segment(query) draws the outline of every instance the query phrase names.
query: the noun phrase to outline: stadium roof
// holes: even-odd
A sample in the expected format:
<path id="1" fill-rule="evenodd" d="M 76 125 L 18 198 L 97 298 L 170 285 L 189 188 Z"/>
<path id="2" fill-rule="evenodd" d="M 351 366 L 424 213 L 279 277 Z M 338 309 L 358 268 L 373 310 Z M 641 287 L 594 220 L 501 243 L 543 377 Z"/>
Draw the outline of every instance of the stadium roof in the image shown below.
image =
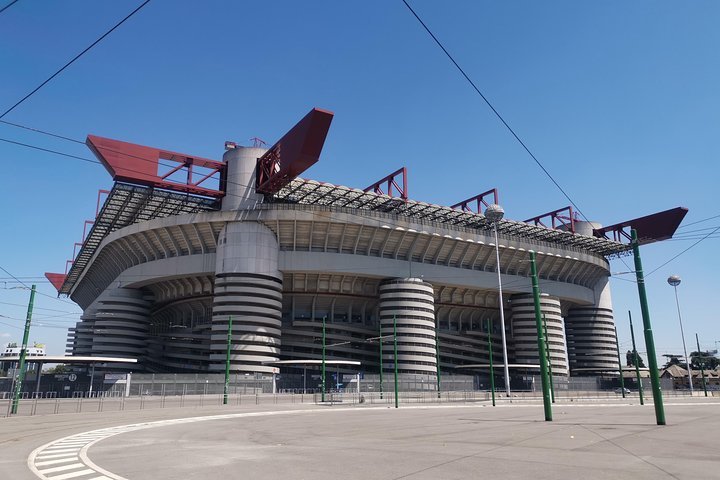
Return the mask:
<path id="1" fill-rule="evenodd" d="M 93 224 L 59 291 L 58 294 L 69 294 L 74 284 L 81 276 L 103 239 L 112 232 L 132 224 L 148 220 L 187 213 L 192 213 L 218 209 L 218 201 L 214 199 L 142 186 L 122 183 L 115 183 Z"/>
<path id="2" fill-rule="evenodd" d="M 481 230 L 491 230 L 492 224 L 484 215 L 443 206 L 364 191 L 357 189 L 304 179 L 296 179 L 276 194 L 271 201 L 304 204 L 309 204 L 370 210 L 433 221 Z M 501 220 L 498 224 L 498 232 L 505 235 L 540 240 L 557 244 L 576 247 L 605 256 L 614 255 L 629 250 L 631 245 L 607 239 L 587 236 L 513 220 Z"/>
<path id="3" fill-rule="evenodd" d="M 218 210 L 219 206 L 217 199 L 169 191 L 151 187 L 116 182 L 105 201 L 60 288 L 57 293 L 68 295 L 88 265 L 105 237 L 116 230 L 139 222 L 182 214 Z M 381 212 L 481 230 L 490 230 L 493 226 L 484 215 L 463 210 L 375 193 L 311 180 L 297 178 L 275 194 L 266 198 L 269 203 L 286 203 L 329 206 Z M 501 220 L 498 224 L 498 232 L 505 235 L 533 239 L 578 248 L 604 256 L 620 254 L 631 248 L 629 244 L 603 238 L 592 237 L 512 220 Z"/>

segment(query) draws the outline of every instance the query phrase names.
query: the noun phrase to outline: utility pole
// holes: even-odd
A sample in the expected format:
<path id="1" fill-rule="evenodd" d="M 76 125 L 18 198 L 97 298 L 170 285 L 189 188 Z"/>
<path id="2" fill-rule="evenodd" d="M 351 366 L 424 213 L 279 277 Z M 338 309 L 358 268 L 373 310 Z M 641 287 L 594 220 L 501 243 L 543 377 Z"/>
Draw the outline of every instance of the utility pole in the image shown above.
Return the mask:
<path id="1" fill-rule="evenodd" d="M 382 326 L 380 322 L 379 341 L 379 352 L 380 350 L 379 358 L 380 368 L 379 372 L 380 386 L 380 399 L 383 400 L 384 391 L 383 380 L 383 337 Z"/>
<path id="2" fill-rule="evenodd" d="M 232 339 L 232 316 L 229 316 L 228 322 L 227 341 L 226 358 L 225 373 L 225 377 L 223 397 L 223 405 L 227 405 L 228 401 L 229 388 L 230 370 L 231 353 Z"/>
<path id="3" fill-rule="evenodd" d="M 700 359 L 701 354 L 700 349 L 698 334 L 696 332 L 696 340 L 697 346 L 698 360 L 701 369 L 702 383 L 705 397 L 709 396 L 708 395 L 704 371 L 704 359 Z"/>
<path id="4" fill-rule="evenodd" d="M 552 421 L 552 411 L 548 373 L 547 362 L 546 364 L 547 356 L 545 349 L 545 343 L 543 339 L 541 311 L 540 294 L 536 262 L 536 255 L 534 251 L 530 251 L 531 272 L 535 311 L 536 326 L 538 349 L 538 354 L 540 365 L 543 394 L 543 399 L 545 418 L 546 421 Z"/>
<path id="5" fill-rule="evenodd" d="M 619 347 L 619 342 L 617 332 L 617 328 L 615 327 L 616 342 L 616 346 L 618 362 L 618 366 L 620 382 L 620 386 L 622 395 L 622 398 L 626 398 L 625 392 L 623 372 L 622 365 L 621 357 Z"/>
<path id="6" fill-rule="evenodd" d="M 437 370 L 436 368 L 437 384 L 437 398 L 440 399 L 441 397 L 441 378 L 440 359 L 439 336 L 439 318 L 436 321 L 436 327 L 435 331 L 436 337 L 436 364 Z"/>
<path id="7" fill-rule="evenodd" d="M 548 332 L 546 318 L 545 313 L 542 315 L 544 331 L 546 351 L 547 353 L 547 362 L 550 380 L 550 385 L 551 399 L 552 403 L 555 403 L 552 366 L 550 353 Z"/>
<path id="8" fill-rule="evenodd" d="M 322 325 L 322 354 L 321 377 L 321 402 L 325 403 L 326 386 L 326 382 L 325 378 L 326 374 L 326 316 L 323 316 Z"/>
<path id="9" fill-rule="evenodd" d="M 488 327 L 488 343 L 489 355 L 490 377 L 490 385 L 491 389 L 492 405 L 496 407 L 495 390 L 494 376 L 493 357 L 493 353 L 491 333 L 491 321 L 488 317 L 487 323 Z"/>
<path id="10" fill-rule="evenodd" d="M 16 415 L 18 408 L 20 395 L 24 381 L 26 368 L 25 362 L 27 353 L 27 348 L 29 337 L 34 300 L 36 289 L 36 285 L 32 285 L 29 303 L 26 318 L 25 326 L 19 361 L 19 374 L 16 381 L 14 396 L 12 404 L 11 413 Z M 37 375 L 41 375 L 39 371 Z"/>
<path id="11" fill-rule="evenodd" d="M 643 321 L 643 326 L 648 358 L 656 419 L 657 425 L 665 425 L 666 423 L 662 395 L 659 378 L 655 346 L 654 342 L 648 305 L 641 259 L 639 249 L 639 243 L 636 230 L 631 228 L 631 242 L 633 251 L 636 277 Z"/>
<path id="12" fill-rule="evenodd" d="M 639 364 L 639 358 L 635 343 L 634 330 L 632 322 L 631 312 L 629 310 L 628 312 L 630 323 L 630 328 L 633 348 L 633 352 L 636 374 L 640 404 L 644 406 L 643 389 L 642 380 L 640 375 Z"/>
<path id="13" fill-rule="evenodd" d="M 398 408 L 399 404 L 398 391 L 398 369 L 397 346 L 397 326 L 396 317 L 394 314 L 393 319 L 393 325 L 394 347 L 394 377 L 395 399 L 395 408 Z"/>

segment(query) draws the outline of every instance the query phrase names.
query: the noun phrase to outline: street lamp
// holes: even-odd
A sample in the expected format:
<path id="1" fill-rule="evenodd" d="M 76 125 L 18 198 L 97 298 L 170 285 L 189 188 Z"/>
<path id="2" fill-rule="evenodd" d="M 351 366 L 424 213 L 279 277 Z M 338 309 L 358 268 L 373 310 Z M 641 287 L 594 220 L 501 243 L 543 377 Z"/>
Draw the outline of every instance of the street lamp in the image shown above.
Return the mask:
<path id="1" fill-rule="evenodd" d="M 504 364 L 504 372 L 506 396 L 510 397 L 510 382 L 505 325 L 501 278 L 498 235 L 497 226 L 498 222 L 504 217 L 504 210 L 500 205 L 494 204 L 490 204 L 485 211 L 485 217 L 493 224 L 495 240 L 496 257 L 498 284 L 498 299 L 501 323 L 501 335 Z"/>
<path id="2" fill-rule="evenodd" d="M 668 283 L 674 288 L 675 292 L 676 303 L 681 331 L 681 336 L 688 372 L 689 386 L 691 395 L 693 394 L 693 390 L 692 373 L 691 367 L 688 356 L 684 337 L 684 333 L 680 310 L 678 297 L 677 292 L 677 287 L 681 282 L 681 278 L 676 275 L 672 275 L 667 279 Z"/>

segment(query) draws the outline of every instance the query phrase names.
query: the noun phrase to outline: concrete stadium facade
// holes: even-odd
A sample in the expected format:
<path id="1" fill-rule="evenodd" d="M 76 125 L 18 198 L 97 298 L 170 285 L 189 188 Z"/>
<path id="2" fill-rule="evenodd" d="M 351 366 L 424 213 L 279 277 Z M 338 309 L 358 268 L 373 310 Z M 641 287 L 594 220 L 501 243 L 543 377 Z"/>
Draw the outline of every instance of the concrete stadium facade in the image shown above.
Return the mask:
<path id="1" fill-rule="evenodd" d="M 75 355 L 135 357 L 139 364 L 125 365 L 126 370 L 161 372 L 220 372 L 225 370 L 228 324 L 232 316 L 231 372 L 266 373 L 276 371 L 273 362 L 281 360 L 320 360 L 322 321 L 326 320 L 328 359 L 359 360 L 365 372 L 379 371 L 379 336 L 390 337 L 396 321 L 399 373 L 435 375 L 439 358 L 441 372 L 462 372 L 463 365 L 488 363 L 488 335 L 492 336 L 495 364 L 502 364 L 499 308 L 505 309 L 509 363 L 538 364 L 537 340 L 529 274 L 528 251 L 537 251 L 543 313 L 547 326 L 553 375 L 570 375 L 574 369 L 603 371 L 618 368 L 607 256 L 594 247 L 618 246 L 615 242 L 592 237 L 592 225 L 578 222 L 575 234 L 503 219 L 498 225 L 500 264 L 498 268 L 492 227 L 482 215 L 416 202 L 404 203 L 405 213 L 376 205 L 395 205 L 397 198 L 296 178 L 275 197 L 256 192 L 257 160 L 266 150 L 241 146 L 226 151 L 223 160 L 227 169 L 225 194 L 217 208 L 199 208 L 183 214 L 183 209 L 150 219 L 138 218 L 102 237 L 66 292 L 84 311 L 80 321 L 69 333 L 68 350 Z M 119 215 L 154 200 L 152 189 L 117 182 L 112 193 Z M 392 368 L 394 345 L 387 339 L 381 348 L 386 371 Z M 497 268 L 502 276 L 503 302 L 499 304 Z"/>

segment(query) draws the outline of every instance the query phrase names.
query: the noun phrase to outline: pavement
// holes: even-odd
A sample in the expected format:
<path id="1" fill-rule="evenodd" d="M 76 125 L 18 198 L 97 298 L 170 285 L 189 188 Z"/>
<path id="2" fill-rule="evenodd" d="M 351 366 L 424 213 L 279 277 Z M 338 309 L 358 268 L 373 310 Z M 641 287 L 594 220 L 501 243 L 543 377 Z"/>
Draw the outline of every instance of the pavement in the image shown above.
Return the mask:
<path id="1" fill-rule="evenodd" d="M 399 409 L 374 405 L 254 405 L 214 406 L 202 409 L 183 408 L 0 418 L 0 479 L 102 480 L 223 479 L 457 479 L 480 478 L 519 479 L 720 479 L 720 454 L 716 443 L 720 429 L 720 398 L 666 398 L 666 426 L 657 426 L 652 402 L 642 406 L 620 399 L 604 399 L 584 403 L 559 401 L 553 407 L 553 422 L 545 422 L 541 402 L 501 403 L 495 408 L 484 402 L 463 405 L 415 406 L 401 404 Z"/>

